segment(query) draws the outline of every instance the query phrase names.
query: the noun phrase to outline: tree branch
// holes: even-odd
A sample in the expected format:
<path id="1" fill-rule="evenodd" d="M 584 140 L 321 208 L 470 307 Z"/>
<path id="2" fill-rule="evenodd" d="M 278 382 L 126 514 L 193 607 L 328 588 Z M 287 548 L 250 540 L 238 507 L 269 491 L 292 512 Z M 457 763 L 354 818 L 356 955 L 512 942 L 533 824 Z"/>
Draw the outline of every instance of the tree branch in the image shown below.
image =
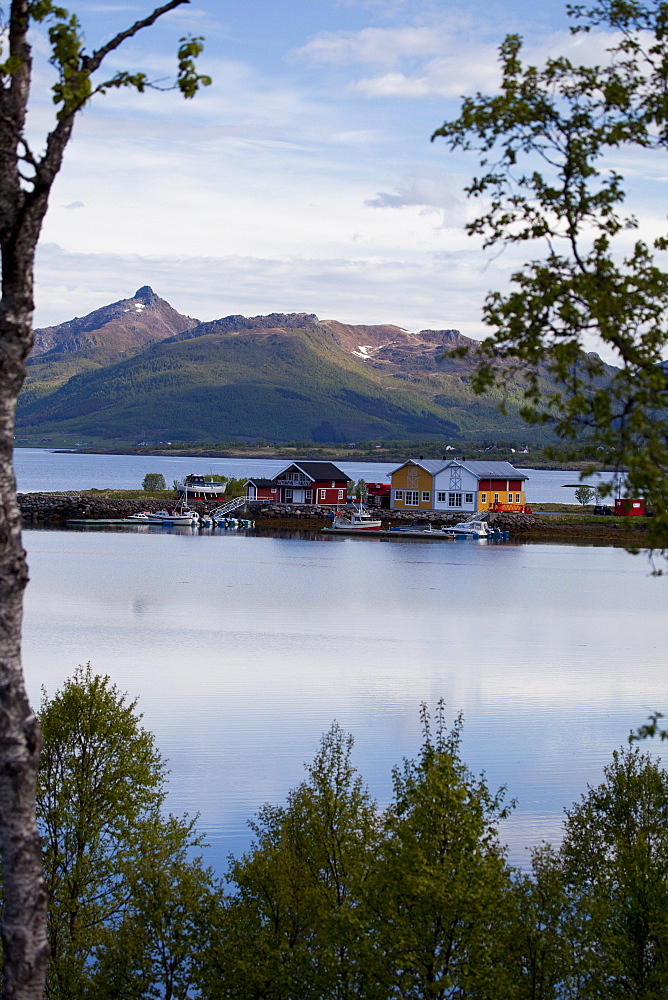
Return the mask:
<path id="1" fill-rule="evenodd" d="M 112 39 L 89 57 L 83 57 L 83 67 L 89 74 L 95 72 L 109 53 L 119 47 L 124 41 L 133 36 L 141 30 L 154 24 L 162 15 L 183 4 L 190 3 L 190 0 L 169 0 L 171 1 L 158 8 L 145 18 L 138 20 L 128 29 L 119 33 Z"/>

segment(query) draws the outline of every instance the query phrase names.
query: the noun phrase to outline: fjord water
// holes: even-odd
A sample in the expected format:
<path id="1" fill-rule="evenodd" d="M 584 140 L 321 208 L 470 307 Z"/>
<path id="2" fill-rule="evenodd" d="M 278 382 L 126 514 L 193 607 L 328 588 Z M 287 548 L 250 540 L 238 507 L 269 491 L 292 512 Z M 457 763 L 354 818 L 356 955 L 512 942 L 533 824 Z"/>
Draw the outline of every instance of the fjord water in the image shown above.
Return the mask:
<path id="1" fill-rule="evenodd" d="M 527 846 L 559 838 L 562 809 L 601 776 L 602 765 L 651 710 L 667 708 L 665 657 L 666 578 L 651 578 L 647 559 L 613 547 L 392 540 L 291 535 L 271 537 L 140 527 L 114 532 L 26 530 L 31 580 L 26 597 L 24 661 L 31 698 L 37 702 L 42 684 L 52 694 L 77 665 L 88 661 L 135 697 L 171 768 L 169 809 L 200 814 L 200 827 L 211 843 L 206 857 L 222 874 L 227 853 L 243 851 L 251 839 L 245 822 L 266 801 L 278 803 L 304 775 L 303 764 L 313 758 L 320 736 L 335 719 L 356 738 L 355 761 L 381 803 L 391 796 L 391 768 L 420 749 L 419 705 L 445 698 L 451 715 L 462 709 L 465 717 L 464 758 L 475 773 L 484 769 L 492 787 L 505 783 L 519 805 L 501 833 L 516 863 L 527 864 Z"/>

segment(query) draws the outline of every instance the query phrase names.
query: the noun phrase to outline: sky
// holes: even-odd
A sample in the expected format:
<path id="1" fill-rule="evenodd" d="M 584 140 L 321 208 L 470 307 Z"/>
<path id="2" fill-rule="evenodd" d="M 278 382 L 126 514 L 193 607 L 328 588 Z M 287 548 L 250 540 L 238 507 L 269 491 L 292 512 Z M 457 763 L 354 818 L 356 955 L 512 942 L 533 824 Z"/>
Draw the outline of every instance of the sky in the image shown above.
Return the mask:
<path id="1" fill-rule="evenodd" d="M 214 83 L 188 102 L 173 92 L 111 92 L 96 98 L 80 118 L 52 193 L 37 260 L 35 325 L 53 325 L 130 295 L 147 283 L 181 312 L 205 321 L 236 313 L 303 312 L 354 324 L 393 323 L 409 330 L 453 329 L 482 338 L 481 305 L 489 289 L 504 288 L 520 260 L 516 252 L 485 251 L 463 228 L 476 212 L 462 191 L 476 167 L 475 156 L 450 152 L 443 140 L 429 141 L 434 130 L 457 113 L 462 94 L 493 92 L 497 81 L 497 46 L 507 32 L 520 32 L 532 60 L 598 43 L 595 38 L 571 38 L 563 2 L 389 0 L 192 0 L 125 44 L 109 62 L 109 69 L 144 70 L 154 79 L 167 81 L 174 68 L 177 40 L 188 32 L 206 37 L 200 68 Z M 91 50 L 153 8 L 152 0 L 73 0 Z M 30 128 L 36 146 L 53 116 L 46 43 L 38 34 Z M 625 163 L 640 193 L 641 210 L 659 224 L 656 190 L 666 183 L 663 160 L 649 157 Z"/>

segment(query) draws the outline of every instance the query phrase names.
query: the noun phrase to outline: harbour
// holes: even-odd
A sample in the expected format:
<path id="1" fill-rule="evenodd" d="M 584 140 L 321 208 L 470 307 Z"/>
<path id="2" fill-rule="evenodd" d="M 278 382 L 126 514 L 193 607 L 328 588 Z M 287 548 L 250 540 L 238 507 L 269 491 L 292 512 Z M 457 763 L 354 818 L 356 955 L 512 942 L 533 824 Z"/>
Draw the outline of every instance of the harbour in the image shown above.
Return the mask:
<path id="1" fill-rule="evenodd" d="M 205 857 L 222 875 L 228 853 L 245 850 L 251 839 L 246 823 L 264 802 L 280 803 L 301 779 L 322 735 L 335 719 L 356 738 L 354 761 L 376 797 L 386 803 L 391 793 L 391 770 L 419 748 L 419 706 L 444 697 L 453 716 L 461 709 L 465 715 L 464 758 L 474 773 L 485 769 L 490 785 L 505 784 L 518 805 L 500 833 L 515 863 L 525 864 L 530 846 L 560 837 L 562 810 L 600 777 L 602 766 L 651 711 L 665 709 L 665 580 L 651 577 L 647 559 L 606 544 L 581 546 L 512 537 L 504 543 L 433 544 L 425 538 L 378 539 L 378 544 L 296 527 L 288 518 L 248 532 L 139 525 L 102 528 L 27 528 L 24 533 L 31 579 L 26 594 L 24 654 L 29 695 L 38 704 L 42 685 L 52 694 L 78 664 L 89 662 L 139 701 L 145 724 L 153 733 L 170 766 L 169 810 L 201 814 L 199 825 L 210 845 Z"/>

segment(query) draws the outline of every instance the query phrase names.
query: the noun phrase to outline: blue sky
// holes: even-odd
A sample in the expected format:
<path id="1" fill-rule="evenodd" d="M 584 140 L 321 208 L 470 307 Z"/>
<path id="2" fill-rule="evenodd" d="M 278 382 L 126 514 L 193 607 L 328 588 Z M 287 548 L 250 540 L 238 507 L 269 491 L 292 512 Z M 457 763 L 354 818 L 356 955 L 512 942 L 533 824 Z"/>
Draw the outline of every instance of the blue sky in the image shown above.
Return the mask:
<path id="1" fill-rule="evenodd" d="M 111 68 L 144 69 L 155 79 L 169 76 L 178 38 L 188 31 L 207 37 L 200 68 L 213 77 L 213 85 L 190 102 L 172 93 L 111 93 L 97 99 L 79 120 L 53 193 L 37 259 L 36 326 L 57 323 L 128 295 L 146 283 L 181 311 L 205 321 L 234 313 L 307 312 L 352 323 L 395 323 L 408 329 L 456 328 L 471 336 L 484 336 L 479 310 L 487 289 L 504 287 L 518 256 L 485 252 L 462 228 L 473 212 L 461 190 L 475 167 L 474 157 L 450 154 L 443 142 L 430 143 L 431 132 L 457 111 L 459 95 L 496 86 L 496 47 L 506 32 L 521 32 L 532 58 L 598 43 L 595 38 L 571 40 L 562 2 L 476 1 L 467 4 L 424 0 L 320 0 L 310 3 L 293 0 L 193 0 L 135 38 L 116 55 Z M 152 8 L 151 0 L 81 0 L 76 6 L 91 49 Z M 36 66 L 32 126 L 37 137 L 50 118 L 48 69 Z M 665 183 L 662 159 L 629 165 L 646 182 L 648 169 L 657 183 Z"/>

